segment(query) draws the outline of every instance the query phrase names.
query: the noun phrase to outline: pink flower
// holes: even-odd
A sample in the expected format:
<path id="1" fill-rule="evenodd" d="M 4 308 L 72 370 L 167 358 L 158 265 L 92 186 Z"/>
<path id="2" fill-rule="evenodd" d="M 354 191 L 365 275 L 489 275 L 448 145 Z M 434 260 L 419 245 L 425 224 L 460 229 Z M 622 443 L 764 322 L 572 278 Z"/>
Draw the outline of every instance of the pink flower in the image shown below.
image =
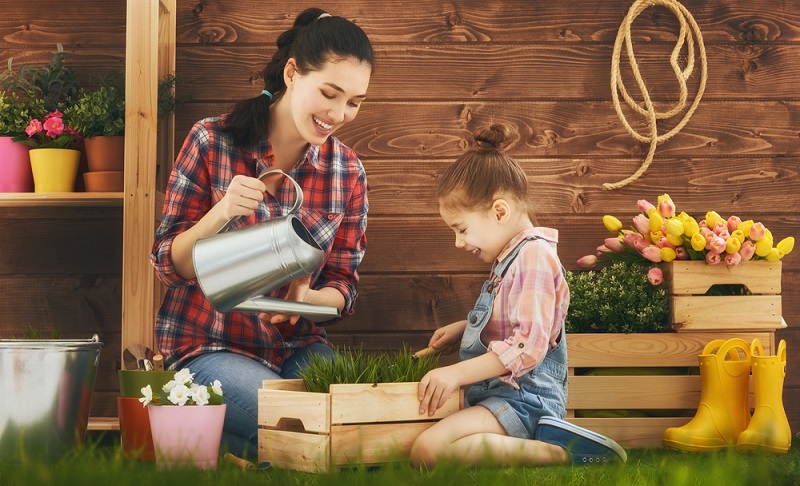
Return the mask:
<path id="1" fill-rule="evenodd" d="M 633 218 L 633 225 L 636 230 L 637 231 L 642 234 L 647 234 L 650 232 L 649 223 L 649 219 L 645 214 L 639 214 Z"/>
<path id="2" fill-rule="evenodd" d="M 749 238 L 754 241 L 759 241 L 764 237 L 766 230 L 765 226 L 759 222 L 755 222 L 751 227 L 749 233 Z"/>
<path id="3" fill-rule="evenodd" d="M 713 231 L 716 235 L 719 235 L 724 231 L 726 234 L 728 231 L 726 223 L 722 222 L 716 222 Z"/>
<path id="4" fill-rule="evenodd" d="M 652 285 L 656 286 L 662 283 L 663 279 L 663 274 L 661 270 L 657 267 L 652 267 L 648 272 L 647 276 L 648 280 Z"/>
<path id="5" fill-rule="evenodd" d="M 742 260 L 746 261 L 750 260 L 753 256 L 755 252 L 755 245 L 752 241 L 748 240 L 741 244 L 741 246 L 738 253 L 741 257 Z"/>
<path id="6" fill-rule="evenodd" d="M 708 249 L 716 253 L 720 254 L 725 252 L 726 246 L 726 242 L 723 238 L 716 236 L 718 237 L 713 237 L 707 246 L 709 247 Z"/>
<path id="7" fill-rule="evenodd" d="M 668 198 L 663 198 L 659 203 L 658 209 L 660 214 L 665 218 L 669 218 L 675 216 L 675 205 L 672 200 Z"/>
<path id="8" fill-rule="evenodd" d="M 662 261 L 661 250 L 656 245 L 651 245 L 644 248 L 641 252 L 644 257 L 650 261 L 655 262 L 653 263 L 658 263 Z"/>
<path id="9" fill-rule="evenodd" d="M 648 245 L 647 241 L 640 235 L 634 232 L 628 232 L 623 235 L 623 242 L 629 246 L 635 249 L 639 252 Z"/>
<path id="10" fill-rule="evenodd" d="M 730 216 L 727 221 L 727 227 L 730 233 L 731 233 L 738 229 L 738 227 L 741 223 L 742 222 L 740 218 L 736 216 Z"/>
<path id="11" fill-rule="evenodd" d="M 54 138 L 60 135 L 64 130 L 64 125 L 62 119 L 59 117 L 52 116 L 52 117 L 46 119 L 42 127 L 46 130 L 46 135 L 49 137 Z"/>
<path id="12" fill-rule="evenodd" d="M 587 255 L 577 260 L 577 263 L 580 267 L 590 269 L 588 268 L 593 268 L 597 265 L 598 261 L 597 257 L 594 255 Z"/>
<path id="13" fill-rule="evenodd" d="M 729 253 L 731 254 L 726 254 L 724 258 L 725 264 L 728 266 L 735 266 L 739 264 L 742 258 L 740 254 L 738 253 Z"/>
<path id="14" fill-rule="evenodd" d="M 26 134 L 30 137 L 31 137 L 42 130 L 42 124 L 39 120 L 35 119 L 33 119 L 25 130 Z"/>
<path id="15" fill-rule="evenodd" d="M 63 114 L 58 110 L 55 110 L 45 115 L 44 120 L 46 121 L 53 117 L 62 118 L 63 118 Z"/>
<path id="16" fill-rule="evenodd" d="M 689 260 L 690 256 L 687 249 L 683 246 L 679 246 L 675 248 L 676 255 L 676 259 L 679 260 Z"/>
<path id="17" fill-rule="evenodd" d="M 623 252 L 625 250 L 625 246 L 622 241 L 618 238 L 614 237 L 609 237 L 604 240 L 605 246 L 610 251 L 617 253 Z"/>
<path id="18" fill-rule="evenodd" d="M 655 209 L 655 206 L 648 201 L 644 199 L 642 199 L 637 201 L 637 205 L 639 210 L 644 214 L 647 215 L 651 209 Z"/>
<path id="19" fill-rule="evenodd" d="M 611 250 L 604 245 L 601 245 L 596 248 L 597 256 L 599 257 L 603 255 L 603 253 L 607 253 Z"/>
<path id="20" fill-rule="evenodd" d="M 721 262 L 721 258 L 719 254 L 717 253 L 712 252 L 708 252 L 706 255 L 706 262 L 711 265 L 716 265 L 720 263 Z"/>
<path id="21" fill-rule="evenodd" d="M 674 245 L 670 242 L 666 236 L 662 236 L 656 241 L 656 245 L 660 248 L 670 248 L 675 249 L 675 245 Z"/>

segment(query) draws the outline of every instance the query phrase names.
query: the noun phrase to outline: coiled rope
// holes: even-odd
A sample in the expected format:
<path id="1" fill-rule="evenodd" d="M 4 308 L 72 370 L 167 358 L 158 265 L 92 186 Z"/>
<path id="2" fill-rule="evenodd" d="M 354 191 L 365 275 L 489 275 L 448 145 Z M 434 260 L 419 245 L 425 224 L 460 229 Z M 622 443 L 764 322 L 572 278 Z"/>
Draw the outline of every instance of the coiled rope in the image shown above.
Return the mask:
<path id="1" fill-rule="evenodd" d="M 619 29 L 613 50 L 611 70 L 611 89 L 615 109 L 620 120 L 628 132 L 637 140 L 644 143 L 650 143 L 648 154 L 638 170 L 627 178 L 615 183 L 604 183 L 603 188 L 609 190 L 620 188 L 638 179 L 649 167 L 653 159 L 657 145 L 671 138 L 683 128 L 694 113 L 704 93 L 707 79 L 706 53 L 699 27 L 692 16 L 685 7 L 676 0 L 637 0 L 630 8 Z M 680 88 L 680 98 L 673 108 L 664 112 L 656 111 L 635 58 L 631 36 L 631 26 L 636 18 L 646 9 L 658 5 L 665 7 L 676 16 L 680 23 L 680 32 L 670 58 L 670 63 Z M 701 72 L 700 84 L 694 100 L 682 119 L 672 130 L 659 136 L 657 128 L 657 120 L 669 118 L 679 114 L 686 106 L 688 95 L 686 80 L 691 76 L 694 69 L 695 56 L 694 49 L 696 39 L 700 58 Z M 632 72 L 643 98 L 644 108 L 629 95 L 623 83 L 620 70 L 620 61 L 623 40 L 626 46 L 626 52 Z M 623 112 L 619 98 L 620 92 L 628 106 L 647 119 L 649 133 L 645 135 L 638 133 L 628 122 Z M 686 43 L 688 52 L 686 66 L 683 70 L 678 63 L 681 49 Z"/>

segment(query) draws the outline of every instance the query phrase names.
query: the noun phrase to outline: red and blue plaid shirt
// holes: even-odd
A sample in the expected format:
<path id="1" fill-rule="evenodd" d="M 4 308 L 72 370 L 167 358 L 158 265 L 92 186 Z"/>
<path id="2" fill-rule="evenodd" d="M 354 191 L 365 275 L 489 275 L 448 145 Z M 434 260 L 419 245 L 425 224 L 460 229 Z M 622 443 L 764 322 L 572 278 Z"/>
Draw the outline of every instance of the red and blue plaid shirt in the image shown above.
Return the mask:
<path id="1" fill-rule="evenodd" d="M 302 318 L 293 326 L 287 322 L 274 325 L 259 321 L 257 313 L 233 312 L 222 314 L 216 311 L 201 291 L 196 279 L 186 280 L 177 275 L 171 256 L 171 247 L 175 237 L 195 224 L 222 198 L 233 177 L 238 174 L 255 177 L 275 163 L 274 155 L 268 140 L 248 149 L 233 147 L 229 135 L 221 131 L 219 116 L 199 121 L 193 126 L 178 155 L 168 185 L 161 224 L 157 230 L 150 258 L 158 277 L 168 288 L 157 317 L 156 334 L 159 351 L 165 356 L 165 365 L 172 369 L 188 358 L 212 351 L 227 350 L 256 359 L 279 373 L 284 361 L 296 350 L 316 342 L 327 342 L 325 330 L 318 324 Z M 331 287 L 340 291 L 346 300 L 342 316 L 352 315 L 359 279 L 357 269 L 365 253 L 368 204 L 366 174 L 355 152 L 331 135 L 322 146 L 310 146 L 305 155 L 289 173 L 303 189 L 304 203 L 296 215 L 309 230 L 325 253 L 323 266 L 312 275 L 311 289 Z M 275 196 L 267 196 L 251 217 L 235 219 L 228 231 L 286 215 L 296 199 L 294 186 L 284 178 Z M 273 297 L 283 298 L 289 290 L 287 286 L 269 293 Z"/>

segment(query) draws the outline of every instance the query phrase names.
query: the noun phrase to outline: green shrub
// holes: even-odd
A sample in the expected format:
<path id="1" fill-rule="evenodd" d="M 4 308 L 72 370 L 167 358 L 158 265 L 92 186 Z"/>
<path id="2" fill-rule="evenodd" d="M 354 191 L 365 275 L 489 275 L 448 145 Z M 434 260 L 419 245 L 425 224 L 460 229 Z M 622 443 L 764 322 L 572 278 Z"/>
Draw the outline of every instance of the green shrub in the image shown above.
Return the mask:
<path id="1" fill-rule="evenodd" d="M 573 333 L 623 333 L 656 332 L 669 328 L 669 299 L 663 287 L 651 285 L 647 278 L 648 266 L 618 262 L 599 270 L 579 271 L 567 271 L 567 280 L 570 290 L 570 305 L 566 320 L 566 331 Z"/>
<path id="2" fill-rule="evenodd" d="M 35 97 L 32 92 L 22 96 L 15 92 L 6 92 L 0 91 L 0 136 L 8 136 L 12 137 L 25 135 L 25 130 L 32 119 L 43 119 L 47 112 L 44 107 L 44 100 Z"/>

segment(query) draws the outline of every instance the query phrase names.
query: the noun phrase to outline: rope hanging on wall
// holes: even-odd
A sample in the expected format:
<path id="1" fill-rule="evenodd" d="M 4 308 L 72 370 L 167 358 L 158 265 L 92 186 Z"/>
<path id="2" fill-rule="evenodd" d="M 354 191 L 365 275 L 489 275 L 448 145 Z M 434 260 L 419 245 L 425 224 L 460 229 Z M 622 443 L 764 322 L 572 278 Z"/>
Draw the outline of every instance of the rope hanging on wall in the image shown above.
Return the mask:
<path id="1" fill-rule="evenodd" d="M 645 172 L 652 162 L 658 143 L 668 140 L 680 131 L 690 119 L 697 107 L 703 95 L 707 79 L 706 53 L 699 27 L 687 9 L 676 0 L 637 0 L 630 8 L 619 29 L 613 50 L 611 70 L 611 89 L 615 109 L 620 120 L 628 132 L 638 141 L 650 144 L 648 154 L 638 170 L 627 178 L 618 182 L 603 184 L 603 188 L 609 190 L 620 188 L 636 180 Z M 680 98 L 673 108 L 664 112 L 656 111 L 647 88 L 641 76 L 634 54 L 631 36 L 631 26 L 636 18 L 646 9 L 660 4 L 670 10 L 680 22 L 680 32 L 670 57 L 670 63 L 680 88 Z M 686 105 L 688 96 L 686 81 L 693 72 L 695 57 L 694 51 L 695 37 L 700 57 L 701 73 L 700 83 L 694 100 L 682 119 L 672 130 L 659 136 L 657 129 L 657 120 L 670 118 L 680 113 Z M 626 46 L 626 52 L 633 75 L 642 94 L 644 108 L 629 95 L 623 83 L 620 70 L 620 60 L 623 40 Z M 620 92 L 627 104 L 638 113 L 647 118 L 649 134 L 643 135 L 637 132 L 628 122 L 623 112 L 619 98 Z M 688 51 L 686 67 L 682 70 L 678 61 L 684 42 Z"/>

